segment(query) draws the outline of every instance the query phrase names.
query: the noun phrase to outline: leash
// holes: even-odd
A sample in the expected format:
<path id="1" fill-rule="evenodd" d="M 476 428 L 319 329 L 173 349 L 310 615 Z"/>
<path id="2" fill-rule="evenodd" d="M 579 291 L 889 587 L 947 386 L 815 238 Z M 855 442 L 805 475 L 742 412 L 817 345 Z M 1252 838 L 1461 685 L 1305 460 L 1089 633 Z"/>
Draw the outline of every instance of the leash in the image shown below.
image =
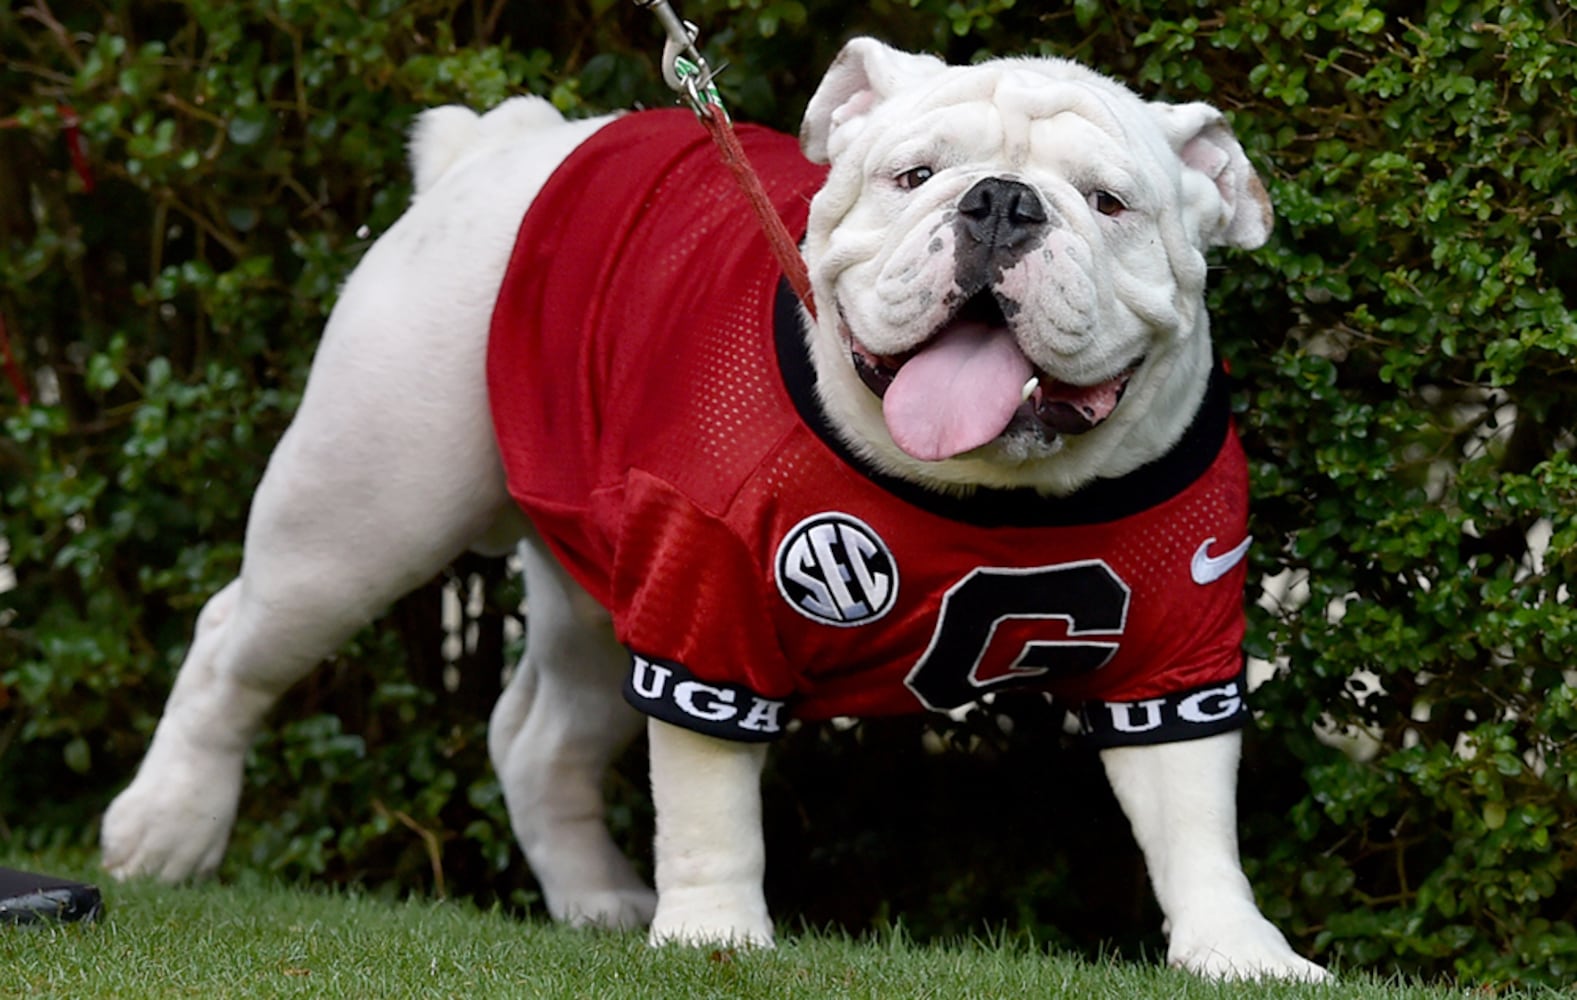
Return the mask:
<path id="1" fill-rule="evenodd" d="M 698 30 L 695 25 L 681 20 L 667 0 L 634 0 L 637 6 L 654 11 L 666 34 L 662 60 L 662 73 L 665 81 L 695 113 L 714 141 L 723 163 L 734 177 L 762 228 L 772 251 L 792 289 L 813 318 L 815 311 L 807 268 L 795 241 L 777 213 L 759 176 L 751 165 L 734 130 L 715 83 L 716 76 L 725 66 L 713 72 L 695 47 Z"/>

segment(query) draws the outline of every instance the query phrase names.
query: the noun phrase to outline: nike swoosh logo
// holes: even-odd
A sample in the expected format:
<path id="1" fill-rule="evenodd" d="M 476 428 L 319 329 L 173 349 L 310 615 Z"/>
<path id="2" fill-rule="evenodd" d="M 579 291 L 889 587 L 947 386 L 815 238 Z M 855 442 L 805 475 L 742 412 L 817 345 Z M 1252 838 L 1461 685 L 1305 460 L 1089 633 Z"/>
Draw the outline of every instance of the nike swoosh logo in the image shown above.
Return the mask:
<path id="1" fill-rule="evenodd" d="M 1217 541 L 1212 537 L 1205 540 L 1194 553 L 1191 563 L 1191 575 L 1194 582 L 1202 586 L 1210 584 L 1220 579 L 1235 567 L 1247 554 L 1253 539 L 1248 537 L 1232 549 L 1220 555 L 1212 556 L 1209 552 L 1210 547 Z"/>

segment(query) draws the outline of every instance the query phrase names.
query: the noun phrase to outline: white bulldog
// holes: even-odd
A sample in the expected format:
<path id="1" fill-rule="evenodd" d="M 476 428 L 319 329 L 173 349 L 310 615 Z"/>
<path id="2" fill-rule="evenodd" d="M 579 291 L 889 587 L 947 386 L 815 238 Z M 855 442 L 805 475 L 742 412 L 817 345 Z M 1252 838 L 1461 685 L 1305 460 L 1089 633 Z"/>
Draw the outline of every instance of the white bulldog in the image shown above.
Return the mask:
<path id="1" fill-rule="evenodd" d="M 682 192 L 718 170 L 693 120 L 684 156 L 658 147 L 654 177 L 632 180 L 668 111 L 567 123 L 543 100 L 516 98 L 483 117 L 452 107 L 424 114 L 412 139 L 415 203 L 356 268 L 329 323 L 298 414 L 270 462 L 251 511 L 241 576 L 208 602 L 145 762 L 103 820 L 104 864 L 113 875 L 180 879 L 218 866 L 234 819 L 245 750 L 274 700 L 347 637 L 466 548 L 499 554 L 524 541 L 531 646 L 491 717 L 490 745 L 517 836 L 554 916 L 578 924 L 651 927 L 652 941 L 771 943 L 758 796 L 765 742 L 793 717 L 952 708 L 1004 686 L 1041 685 L 1085 701 L 1084 720 L 1141 846 L 1168 926 L 1170 963 L 1213 977 L 1323 978 L 1258 912 L 1237 855 L 1234 794 L 1243 710 L 1239 682 L 1218 673 L 1240 637 L 1244 536 L 1143 542 L 1177 513 L 1242 534 L 1245 472 L 1218 392 L 1203 300 L 1207 248 L 1262 245 L 1273 221 L 1265 192 L 1219 112 L 1205 104 L 1155 105 L 1089 70 L 1055 59 L 1006 59 L 960 68 L 856 38 L 840 55 L 809 104 L 799 142 L 812 166 L 764 132 L 746 134 L 757 161 L 788 164 L 793 181 L 767 179 L 792 226 L 803 220 L 816 317 L 784 309 L 758 234 L 728 236 L 738 197 L 711 189 L 691 204 Z M 607 764 L 645 724 L 658 824 L 654 895 L 604 830 L 600 782 Z M 1161 682 L 1134 665 L 1159 650 L 1172 660 Z M 1179 614 L 1221 579 L 1207 614 Z M 766 334 L 736 318 L 777 315 Z M 1168 552 L 1167 584 L 1145 559 Z M 589 246 L 615 263 L 582 264 Z M 643 211 L 669 219 L 647 233 Z"/>

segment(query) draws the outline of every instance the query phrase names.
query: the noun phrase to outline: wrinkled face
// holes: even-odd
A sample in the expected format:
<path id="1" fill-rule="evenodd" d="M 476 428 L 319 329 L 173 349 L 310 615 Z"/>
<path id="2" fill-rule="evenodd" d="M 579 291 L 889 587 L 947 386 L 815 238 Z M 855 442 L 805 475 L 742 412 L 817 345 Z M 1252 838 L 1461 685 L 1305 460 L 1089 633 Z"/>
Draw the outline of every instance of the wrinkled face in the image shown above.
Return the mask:
<path id="1" fill-rule="evenodd" d="M 843 360 L 869 395 L 853 405 L 880 412 L 888 443 L 919 463 L 941 463 L 958 458 L 1015 466 L 1056 455 L 1077 438 L 1118 434 L 1155 398 L 1192 340 L 1190 369 L 1209 357 L 1201 303 L 1205 272 L 1203 224 L 1219 217 L 1221 199 L 1213 183 L 1190 176 L 1152 107 L 1118 85 L 1072 64 L 1049 60 L 1001 61 L 964 69 L 894 54 L 913 61 L 898 66 L 901 84 L 879 98 L 858 90 L 827 114 L 839 95 L 821 101 L 832 172 L 812 208 L 806 247 L 825 335 L 835 330 Z"/>

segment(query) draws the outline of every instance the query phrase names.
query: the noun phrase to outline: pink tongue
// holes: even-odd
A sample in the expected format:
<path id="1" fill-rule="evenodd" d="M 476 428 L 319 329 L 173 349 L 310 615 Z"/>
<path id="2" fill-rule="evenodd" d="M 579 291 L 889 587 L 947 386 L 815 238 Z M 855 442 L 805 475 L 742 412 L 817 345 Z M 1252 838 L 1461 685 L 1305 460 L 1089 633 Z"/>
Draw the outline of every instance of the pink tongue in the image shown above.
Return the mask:
<path id="1" fill-rule="evenodd" d="M 895 442 L 910 456 L 925 461 L 940 461 L 991 442 L 1004 431 L 1022 403 L 1021 390 L 1034 371 L 1008 329 L 967 322 L 946 329 L 903 364 L 883 398 L 884 419 Z"/>

